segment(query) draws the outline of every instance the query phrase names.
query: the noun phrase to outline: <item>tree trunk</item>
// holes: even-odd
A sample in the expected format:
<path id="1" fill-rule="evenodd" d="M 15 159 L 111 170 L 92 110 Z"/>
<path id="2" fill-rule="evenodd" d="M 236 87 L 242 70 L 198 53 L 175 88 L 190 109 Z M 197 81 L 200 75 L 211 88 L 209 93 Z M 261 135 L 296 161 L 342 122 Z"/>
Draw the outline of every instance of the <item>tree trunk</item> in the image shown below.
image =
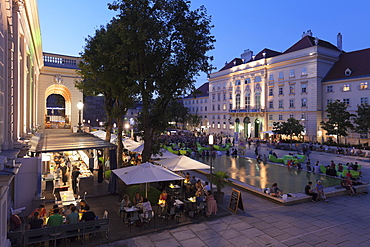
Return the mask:
<path id="1" fill-rule="evenodd" d="M 149 126 L 145 126 L 144 129 L 144 148 L 142 154 L 142 163 L 147 162 L 150 160 L 152 152 L 153 140 L 154 132 L 153 128 Z"/>

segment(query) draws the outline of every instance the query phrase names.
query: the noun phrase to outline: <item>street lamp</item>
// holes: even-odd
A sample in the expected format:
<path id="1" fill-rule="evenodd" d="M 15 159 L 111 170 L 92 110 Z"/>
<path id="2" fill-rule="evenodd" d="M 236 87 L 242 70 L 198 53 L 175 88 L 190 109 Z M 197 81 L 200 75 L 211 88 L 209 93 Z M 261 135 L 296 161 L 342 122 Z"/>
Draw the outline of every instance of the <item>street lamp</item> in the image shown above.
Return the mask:
<path id="1" fill-rule="evenodd" d="M 77 107 L 79 111 L 79 117 L 78 128 L 77 132 L 83 132 L 82 129 L 81 116 L 81 112 L 83 108 L 84 104 L 80 101 L 77 103 Z"/>
<path id="2" fill-rule="evenodd" d="M 210 157 L 210 189 L 212 192 L 212 153 L 214 142 L 214 137 L 211 133 L 209 136 L 209 142 L 211 154 Z"/>

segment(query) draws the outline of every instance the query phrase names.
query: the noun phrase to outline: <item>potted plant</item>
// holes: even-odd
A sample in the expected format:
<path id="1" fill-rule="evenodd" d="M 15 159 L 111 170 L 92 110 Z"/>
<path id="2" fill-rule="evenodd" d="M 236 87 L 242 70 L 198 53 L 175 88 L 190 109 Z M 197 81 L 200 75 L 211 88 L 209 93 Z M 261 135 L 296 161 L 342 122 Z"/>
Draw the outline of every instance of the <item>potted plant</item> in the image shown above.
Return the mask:
<path id="1" fill-rule="evenodd" d="M 214 197 L 218 204 L 223 202 L 224 192 L 222 192 L 222 190 L 225 186 L 230 185 L 232 184 L 230 180 L 229 181 L 230 176 L 226 173 L 228 172 L 220 171 L 211 174 L 213 175 L 208 177 L 211 179 L 212 183 L 217 186 L 217 190 L 218 191 L 214 192 Z"/>

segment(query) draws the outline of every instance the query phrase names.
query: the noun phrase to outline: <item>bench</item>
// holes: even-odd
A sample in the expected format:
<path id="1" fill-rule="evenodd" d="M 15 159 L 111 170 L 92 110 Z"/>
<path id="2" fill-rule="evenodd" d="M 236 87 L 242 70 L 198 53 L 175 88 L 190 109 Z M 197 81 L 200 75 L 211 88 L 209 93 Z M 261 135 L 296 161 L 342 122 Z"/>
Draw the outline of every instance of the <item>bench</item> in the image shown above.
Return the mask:
<path id="1" fill-rule="evenodd" d="M 61 239 L 65 239 L 71 237 L 82 236 L 82 243 L 84 244 L 85 240 L 84 236 L 87 234 L 94 234 L 100 232 L 105 232 L 105 236 L 108 240 L 109 220 L 108 218 L 106 219 L 102 219 L 84 222 L 80 222 L 75 224 L 67 224 L 58 226 L 27 230 L 23 232 L 22 231 L 16 232 L 8 232 L 8 239 L 13 240 L 17 240 L 18 238 L 18 243 L 21 242 L 23 246 L 28 246 L 26 245 L 32 244 L 49 241 L 53 241 L 55 246 L 57 240 Z M 23 239 L 21 238 L 23 234 Z"/>

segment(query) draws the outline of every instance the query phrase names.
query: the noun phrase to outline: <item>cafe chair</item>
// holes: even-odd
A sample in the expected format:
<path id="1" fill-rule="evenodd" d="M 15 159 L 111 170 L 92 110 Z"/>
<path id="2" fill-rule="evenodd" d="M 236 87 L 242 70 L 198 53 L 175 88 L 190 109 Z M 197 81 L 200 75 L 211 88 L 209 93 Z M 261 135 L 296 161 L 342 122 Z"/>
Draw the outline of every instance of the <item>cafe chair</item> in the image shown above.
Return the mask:
<path id="1" fill-rule="evenodd" d="M 147 225 L 148 226 L 150 225 L 153 220 L 154 222 L 154 228 L 155 226 L 155 222 L 154 211 L 152 210 L 150 211 L 144 212 L 143 216 L 144 214 L 144 217 L 142 219 L 143 226 Z"/>
<path id="2" fill-rule="evenodd" d="M 141 224 L 142 226 L 141 220 L 139 214 L 139 212 L 137 211 L 136 211 L 132 212 L 132 213 L 129 224 L 130 230 L 131 233 L 131 228 L 133 224 L 135 224 L 140 227 L 141 230 Z"/>

